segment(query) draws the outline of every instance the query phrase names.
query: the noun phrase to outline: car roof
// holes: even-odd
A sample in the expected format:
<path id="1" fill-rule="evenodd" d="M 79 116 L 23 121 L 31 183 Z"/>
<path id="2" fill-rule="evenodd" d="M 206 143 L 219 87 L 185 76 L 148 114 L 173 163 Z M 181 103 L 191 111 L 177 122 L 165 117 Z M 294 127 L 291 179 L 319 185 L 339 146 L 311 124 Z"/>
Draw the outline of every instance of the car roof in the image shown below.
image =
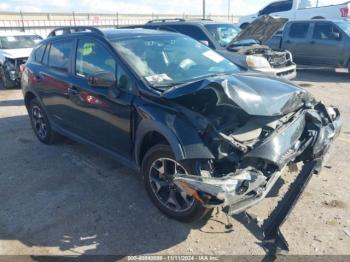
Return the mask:
<path id="1" fill-rule="evenodd" d="M 171 35 L 178 35 L 178 33 L 163 31 L 149 29 L 139 28 L 118 28 L 116 29 L 102 29 L 104 30 L 94 29 L 97 31 L 93 32 L 82 31 L 64 34 L 63 35 L 51 36 L 50 36 L 41 42 L 44 43 L 49 42 L 52 40 L 64 38 L 68 37 L 81 36 L 92 36 L 103 37 L 107 39 L 120 39 L 134 37 L 157 36 L 164 35 L 162 36 Z M 75 27 L 71 27 L 69 28 L 73 28 Z"/>
<path id="2" fill-rule="evenodd" d="M 208 19 L 189 20 L 185 20 L 181 19 L 177 20 L 168 20 L 164 19 L 166 20 L 157 20 L 149 21 L 146 25 L 187 25 L 199 25 L 218 24 L 233 24 L 235 23 L 225 22 L 221 22 L 215 21 Z"/>
<path id="3" fill-rule="evenodd" d="M 131 37 L 141 37 L 149 36 L 170 35 L 175 35 L 176 33 L 164 31 L 140 28 L 130 28 L 124 29 L 120 28 L 118 29 L 113 29 L 101 30 L 105 37 L 109 38 L 110 39 L 126 38 Z"/>

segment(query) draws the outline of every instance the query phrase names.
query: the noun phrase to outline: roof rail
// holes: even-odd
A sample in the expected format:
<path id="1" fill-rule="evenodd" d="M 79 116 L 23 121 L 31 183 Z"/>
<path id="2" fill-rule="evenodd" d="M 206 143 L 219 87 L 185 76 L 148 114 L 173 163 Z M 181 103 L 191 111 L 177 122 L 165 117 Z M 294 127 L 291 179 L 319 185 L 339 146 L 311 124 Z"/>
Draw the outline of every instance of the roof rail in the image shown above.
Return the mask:
<path id="1" fill-rule="evenodd" d="M 161 23 L 170 22 L 183 22 L 186 20 L 182 18 L 170 18 L 168 19 L 156 19 L 148 21 L 147 23 L 156 23 L 163 22 Z"/>
<path id="2" fill-rule="evenodd" d="M 53 30 L 52 30 L 48 36 L 49 37 L 53 37 L 53 36 L 70 34 L 75 33 L 84 32 L 88 32 L 95 33 L 101 35 L 103 35 L 102 31 L 99 29 L 95 27 L 87 26 L 67 26 L 65 27 L 60 27 Z M 56 33 L 59 32 L 62 31 L 61 35 Z"/>

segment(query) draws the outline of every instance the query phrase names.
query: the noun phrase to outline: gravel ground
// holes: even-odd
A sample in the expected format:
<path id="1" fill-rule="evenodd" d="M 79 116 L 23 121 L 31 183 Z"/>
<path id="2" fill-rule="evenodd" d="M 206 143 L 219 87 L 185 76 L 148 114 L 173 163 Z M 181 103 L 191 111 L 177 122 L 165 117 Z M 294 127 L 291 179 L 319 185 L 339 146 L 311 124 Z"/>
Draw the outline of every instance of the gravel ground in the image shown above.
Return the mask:
<path id="1" fill-rule="evenodd" d="M 45 146 L 38 142 L 31 130 L 28 117 L 24 108 L 21 90 L 0 90 L 0 255 L 77 255 L 88 254 L 121 255 L 163 254 L 172 255 L 178 254 L 189 255 L 199 254 L 214 255 L 263 255 L 264 251 L 255 237 L 248 229 L 249 225 L 240 219 L 229 219 L 233 226 L 232 230 L 225 229 L 227 218 L 221 213 L 214 213 L 209 221 L 199 224 L 182 224 L 164 217 L 151 203 L 144 190 L 139 175 L 105 156 L 85 146 L 67 141 L 54 146 Z M 320 175 L 313 177 L 303 196 L 282 229 L 284 234 L 290 245 L 290 254 L 309 255 L 350 255 L 350 195 L 349 191 L 350 179 L 350 76 L 344 72 L 335 72 L 324 70 L 300 70 L 297 82 L 312 93 L 319 99 L 340 108 L 344 119 L 344 126 L 340 136 L 332 148 L 330 157 Z M 272 207 L 294 176 L 289 172 L 280 183 L 279 194 L 274 194 L 249 212 L 262 217 Z"/>

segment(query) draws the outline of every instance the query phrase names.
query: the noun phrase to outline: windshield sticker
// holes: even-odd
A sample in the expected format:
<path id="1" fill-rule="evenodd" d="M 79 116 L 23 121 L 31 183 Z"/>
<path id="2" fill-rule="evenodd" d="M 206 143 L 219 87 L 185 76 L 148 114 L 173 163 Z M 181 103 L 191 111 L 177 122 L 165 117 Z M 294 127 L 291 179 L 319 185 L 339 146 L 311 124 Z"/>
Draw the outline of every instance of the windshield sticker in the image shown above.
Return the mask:
<path id="1" fill-rule="evenodd" d="M 165 81 L 172 81 L 172 80 L 167 74 L 163 73 L 164 74 L 159 74 L 153 75 L 146 77 L 146 80 L 151 83 L 161 83 Z"/>
<path id="2" fill-rule="evenodd" d="M 224 57 L 215 52 L 211 50 L 209 50 L 201 54 L 204 56 L 208 58 L 214 62 L 217 63 L 221 63 L 224 59 Z"/>
<path id="3" fill-rule="evenodd" d="M 13 36 L 9 36 L 5 39 L 9 42 L 16 42 L 16 38 Z"/>

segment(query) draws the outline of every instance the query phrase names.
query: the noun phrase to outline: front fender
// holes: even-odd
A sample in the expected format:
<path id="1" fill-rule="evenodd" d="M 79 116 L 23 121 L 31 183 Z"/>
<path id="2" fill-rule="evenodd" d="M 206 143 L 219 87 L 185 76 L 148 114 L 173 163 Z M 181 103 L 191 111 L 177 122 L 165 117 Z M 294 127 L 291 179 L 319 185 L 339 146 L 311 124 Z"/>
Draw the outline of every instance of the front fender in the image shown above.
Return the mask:
<path id="1" fill-rule="evenodd" d="M 155 105 L 142 105 L 137 107 L 138 114 L 141 118 L 136 128 L 135 145 L 135 158 L 138 166 L 140 166 L 138 155 L 140 154 L 142 142 L 146 135 L 150 132 L 157 132 L 164 136 L 170 145 L 174 153 L 176 160 L 179 161 L 187 159 L 213 159 L 214 157 L 208 148 L 204 144 L 198 134 L 198 131 L 192 126 L 176 112 L 164 109 L 162 107 Z"/>

